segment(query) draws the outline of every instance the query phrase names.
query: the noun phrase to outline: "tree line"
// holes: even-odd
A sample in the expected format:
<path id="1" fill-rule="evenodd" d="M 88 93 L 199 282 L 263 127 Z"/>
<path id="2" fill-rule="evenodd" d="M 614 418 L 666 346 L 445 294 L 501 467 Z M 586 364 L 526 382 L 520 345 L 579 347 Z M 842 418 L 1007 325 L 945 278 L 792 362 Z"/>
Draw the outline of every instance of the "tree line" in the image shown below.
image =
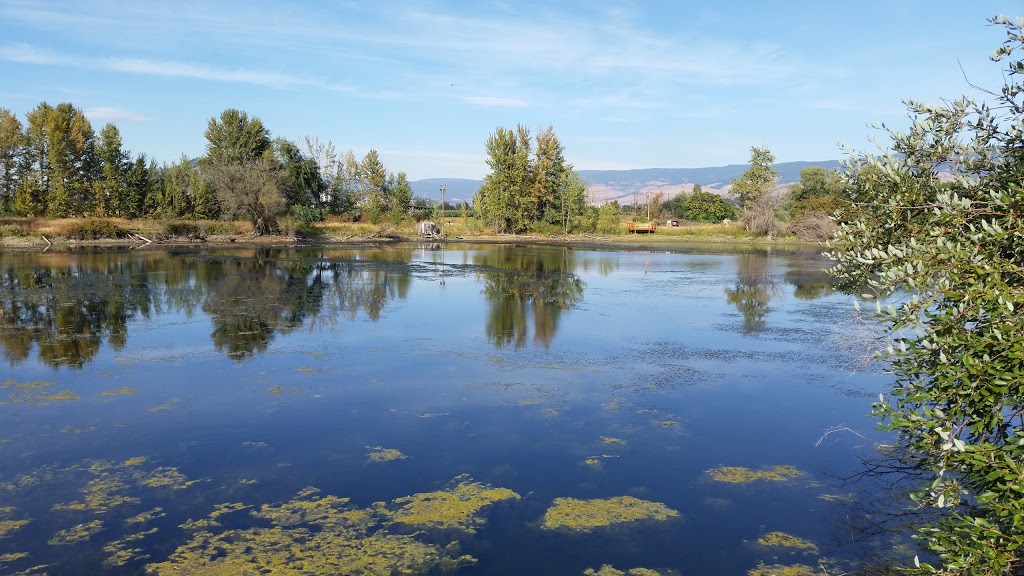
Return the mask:
<path id="1" fill-rule="evenodd" d="M 196 160 L 183 156 L 177 162 L 158 164 L 141 153 L 134 156 L 125 149 L 117 126 L 108 122 L 97 134 L 82 110 L 67 102 L 53 106 L 43 102 L 26 114 L 24 123 L 8 109 L 0 107 L 0 215 L 62 218 L 67 217 L 179 218 L 188 219 L 247 219 L 258 234 L 276 230 L 280 216 L 288 215 L 304 222 L 316 221 L 329 214 L 377 222 L 405 217 L 412 203 L 412 191 L 405 172 L 390 173 L 373 148 L 359 161 L 351 149 L 341 155 L 331 143 L 308 137 L 299 144 L 282 138 L 273 139 L 261 120 L 231 108 L 208 121 L 206 154 Z"/>

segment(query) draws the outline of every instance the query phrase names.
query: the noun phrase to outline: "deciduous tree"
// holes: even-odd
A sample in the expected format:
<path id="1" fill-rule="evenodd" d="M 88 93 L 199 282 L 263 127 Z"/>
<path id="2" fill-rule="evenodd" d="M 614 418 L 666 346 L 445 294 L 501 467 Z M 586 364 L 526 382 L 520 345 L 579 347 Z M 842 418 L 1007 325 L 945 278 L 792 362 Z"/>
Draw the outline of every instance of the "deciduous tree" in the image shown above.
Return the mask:
<path id="1" fill-rule="evenodd" d="M 1024 19 L 995 19 L 1008 35 L 993 59 L 1006 62 L 1005 85 L 989 93 L 991 104 L 967 97 L 939 104 L 908 103 L 914 122 L 907 131 L 887 131 L 892 143 L 880 156 L 856 154 L 850 159 L 846 183 L 858 211 L 856 220 L 841 225 L 841 238 L 847 249 L 833 253 L 836 264 L 832 271 L 848 287 L 877 297 L 876 317 L 889 329 L 890 340 L 881 352 L 894 377 L 894 388 L 874 406 L 884 428 L 894 431 L 929 481 L 914 494 L 915 506 L 932 507 L 943 516 L 940 523 L 923 526 L 919 534 L 938 562 L 922 557 L 913 573 L 1013 575 L 1024 573 L 1024 320 L 1024 179 L 1024 83 Z M 939 170 L 951 172 L 952 179 L 940 178 Z"/>

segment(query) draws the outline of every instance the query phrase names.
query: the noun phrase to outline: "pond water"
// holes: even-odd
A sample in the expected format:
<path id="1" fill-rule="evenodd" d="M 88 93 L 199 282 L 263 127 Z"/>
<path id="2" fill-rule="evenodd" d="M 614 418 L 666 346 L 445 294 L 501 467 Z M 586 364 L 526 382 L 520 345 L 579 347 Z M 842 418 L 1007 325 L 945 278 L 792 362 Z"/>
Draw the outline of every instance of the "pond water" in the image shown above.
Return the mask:
<path id="1" fill-rule="evenodd" d="M 0 574 L 585 574 L 746 574 L 759 566 L 847 570 L 894 547 L 890 537 L 864 538 L 865 487 L 841 480 L 863 468 L 862 459 L 880 437 L 867 413 L 887 379 L 860 369 L 866 328 L 854 320 L 852 299 L 833 290 L 823 270 L 829 263 L 816 254 L 595 251 L 553 247 L 408 244 L 382 247 L 32 253 L 0 253 L 0 346 L 5 374 L 0 380 Z"/>

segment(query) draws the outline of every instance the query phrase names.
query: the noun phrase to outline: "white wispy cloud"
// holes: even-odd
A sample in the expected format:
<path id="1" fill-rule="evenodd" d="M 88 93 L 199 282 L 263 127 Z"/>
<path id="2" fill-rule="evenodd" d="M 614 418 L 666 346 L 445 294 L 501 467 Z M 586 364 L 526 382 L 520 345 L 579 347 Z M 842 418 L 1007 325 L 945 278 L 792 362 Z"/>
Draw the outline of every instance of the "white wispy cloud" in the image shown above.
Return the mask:
<path id="1" fill-rule="evenodd" d="M 92 107 L 84 110 L 84 114 L 91 120 L 95 121 L 110 122 L 124 121 L 127 122 L 139 122 L 151 119 L 144 115 L 132 111 L 111 107 Z"/>
<path id="2" fill-rule="evenodd" d="M 312 81 L 287 75 L 269 72 L 245 69 L 227 69 L 198 64 L 172 61 L 158 61 L 134 58 L 107 58 L 96 61 L 97 67 L 108 70 L 146 75 L 164 76 L 224 82 L 233 82 L 267 86 L 277 88 L 317 84 Z"/>
<path id="3" fill-rule="evenodd" d="M 527 102 L 521 99 L 514 98 L 487 96 L 471 96 L 462 98 L 463 101 L 467 103 L 485 107 L 528 107 Z"/>

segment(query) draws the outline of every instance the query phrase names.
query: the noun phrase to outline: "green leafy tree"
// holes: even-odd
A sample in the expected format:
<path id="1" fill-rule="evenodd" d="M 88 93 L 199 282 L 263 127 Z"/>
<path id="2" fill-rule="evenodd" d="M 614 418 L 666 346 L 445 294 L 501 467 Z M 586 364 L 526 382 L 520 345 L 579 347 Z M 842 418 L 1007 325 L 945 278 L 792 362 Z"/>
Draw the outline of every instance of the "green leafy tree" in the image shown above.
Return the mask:
<path id="1" fill-rule="evenodd" d="M 392 183 L 388 186 L 388 194 L 389 198 L 388 203 L 390 207 L 391 218 L 396 221 L 400 221 L 408 215 L 412 205 L 413 191 L 407 177 L 406 172 L 399 172 Z"/>
<path id="2" fill-rule="evenodd" d="M 670 199 L 664 202 L 662 209 L 669 213 L 673 218 L 680 219 L 685 218 L 686 214 L 685 207 L 688 196 L 685 191 L 681 191 Z M 699 187 L 695 186 L 695 190 Z"/>
<path id="3" fill-rule="evenodd" d="M 527 204 L 528 217 L 531 222 L 544 221 L 554 224 L 563 222 L 562 205 L 562 193 L 572 166 L 567 163 L 564 154 L 564 147 L 555 134 L 553 126 L 548 126 L 535 136 L 534 156 L 530 165 L 531 192 Z"/>
<path id="4" fill-rule="evenodd" d="M 359 165 L 358 172 L 362 186 L 363 210 L 367 218 L 372 222 L 377 223 L 383 214 L 388 211 L 388 200 L 387 196 L 388 178 L 387 170 L 375 149 L 370 149 Z"/>
<path id="5" fill-rule="evenodd" d="M 877 296 L 876 316 L 889 330 L 890 342 L 881 353 L 895 378 L 894 388 L 873 407 L 884 428 L 896 432 L 918 471 L 928 475 L 926 483 L 914 495 L 915 505 L 935 509 L 941 519 L 921 527 L 920 537 L 938 561 L 923 558 L 909 573 L 1024 575 L 1024 314 L 1024 186 L 1024 105 L 1023 19 L 993 19 L 1006 30 L 1007 38 L 992 58 L 1006 62 L 1004 87 L 990 93 L 992 104 L 967 97 L 935 105 L 908 102 L 915 123 L 905 132 L 887 131 L 892 143 L 882 156 L 855 154 L 848 163 L 848 190 L 859 211 L 856 219 L 839 228 L 846 249 L 831 255 L 837 261 L 832 271 L 848 287 Z M 952 178 L 939 178 L 939 170 L 951 172 Z"/>
<path id="6" fill-rule="evenodd" d="M 24 216 L 40 216 L 45 212 L 50 191 L 51 173 L 49 167 L 49 151 L 50 139 L 48 135 L 49 129 L 47 120 L 53 108 L 43 101 L 26 115 L 26 125 L 24 135 L 24 147 L 19 164 L 19 186 L 15 194 L 15 213 Z"/>
<path id="7" fill-rule="evenodd" d="M 778 175 L 773 166 L 776 157 L 766 148 L 751 147 L 750 167 L 732 185 L 731 193 L 737 197 L 742 210 L 742 218 L 747 232 L 764 233 L 771 237 L 778 232 L 775 212 L 779 204 L 779 198 L 773 193 Z"/>
<path id="8" fill-rule="evenodd" d="M 218 118 L 210 118 L 205 135 L 207 142 L 207 153 L 206 157 L 207 161 L 230 162 L 255 161 L 271 148 L 270 134 L 260 119 L 254 117 L 250 119 L 247 113 L 234 109 L 225 109 Z"/>
<path id="9" fill-rule="evenodd" d="M 287 205 L 291 207 L 320 209 L 322 200 L 326 191 L 326 184 L 321 175 L 320 166 L 314 158 L 304 155 L 296 143 L 278 137 L 273 144 L 274 154 L 281 167 L 286 184 L 284 190 Z"/>
<path id="10" fill-rule="evenodd" d="M 262 235 L 275 229 L 277 225 L 276 218 L 287 206 L 285 191 L 288 184 L 279 163 L 273 154 L 269 132 L 258 118 L 250 119 L 246 113 L 233 109 L 227 109 L 221 114 L 220 119 L 210 118 L 205 135 L 207 140 L 207 154 L 201 165 L 204 176 L 215 191 L 222 216 L 229 218 L 245 218 L 252 224 L 255 235 Z"/>
<path id="11" fill-rule="evenodd" d="M 564 233 L 568 233 L 571 225 L 576 219 L 584 213 L 586 207 L 587 191 L 587 183 L 576 170 L 570 170 L 563 179 L 558 191 L 559 210 Z"/>
<path id="12" fill-rule="evenodd" d="M 62 217 L 85 215 L 91 205 L 93 185 L 98 176 L 98 163 L 95 153 L 95 133 L 83 112 L 69 103 L 62 103 L 55 107 L 43 102 L 27 115 L 28 125 L 26 131 L 27 144 L 24 157 L 22 186 L 15 198 L 16 211 L 24 215 Z"/>
<path id="13" fill-rule="evenodd" d="M 774 189 L 778 174 L 774 167 L 775 157 L 767 148 L 751 147 L 750 166 L 741 176 L 732 183 L 731 193 L 736 196 L 741 207 L 746 207 L 754 203 Z"/>
<path id="14" fill-rule="evenodd" d="M 19 165 L 25 142 L 25 138 L 22 132 L 23 127 L 19 119 L 9 110 L 5 108 L 0 108 L 0 214 L 11 214 L 14 209 L 14 198 L 19 182 Z"/>
<path id="15" fill-rule="evenodd" d="M 118 214 L 126 218 L 137 218 L 144 215 L 147 197 L 151 194 L 154 183 L 153 175 L 156 169 L 155 163 L 149 162 L 144 154 L 139 154 L 135 159 L 127 164 L 124 180 L 124 188 L 117 209 Z"/>
<path id="16" fill-rule="evenodd" d="M 491 170 L 474 199 L 474 205 L 482 219 L 498 233 L 519 233 L 525 231 L 531 222 L 530 216 L 533 205 L 531 193 L 532 188 L 530 159 L 531 151 L 530 130 L 519 124 L 515 130 L 499 127 L 488 138 L 486 145 L 488 157 L 487 162 Z"/>
<path id="17" fill-rule="evenodd" d="M 687 198 L 684 207 L 686 218 L 693 221 L 717 223 L 727 219 L 736 218 L 736 212 L 734 206 L 720 196 L 708 192 L 696 191 Z"/>
<path id="18" fill-rule="evenodd" d="M 129 157 L 122 147 L 122 138 L 116 125 L 108 122 L 101 131 L 97 151 L 101 174 L 95 185 L 94 204 L 94 210 L 97 215 L 104 216 L 123 216 L 122 205 L 125 199 L 127 186 L 126 179 L 129 162 Z"/>
<path id="19" fill-rule="evenodd" d="M 799 182 L 791 187 L 788 196 L 789 209 L 793 217 L 799 217 L 815 213 L 829 216 L 839 210 L 849 213 L 851 207 L 846 197 L 845 188 L 840 173 L 818 166 L 801 169 Z"/>
<path id="20" fill-rule="evenodd" d="M 620 234 L 624 231 L 621 222 L 621 211 L 617 200 L 603 204 L 598 210 L 597 227 L 597 231 L 606 234 Z"/>

